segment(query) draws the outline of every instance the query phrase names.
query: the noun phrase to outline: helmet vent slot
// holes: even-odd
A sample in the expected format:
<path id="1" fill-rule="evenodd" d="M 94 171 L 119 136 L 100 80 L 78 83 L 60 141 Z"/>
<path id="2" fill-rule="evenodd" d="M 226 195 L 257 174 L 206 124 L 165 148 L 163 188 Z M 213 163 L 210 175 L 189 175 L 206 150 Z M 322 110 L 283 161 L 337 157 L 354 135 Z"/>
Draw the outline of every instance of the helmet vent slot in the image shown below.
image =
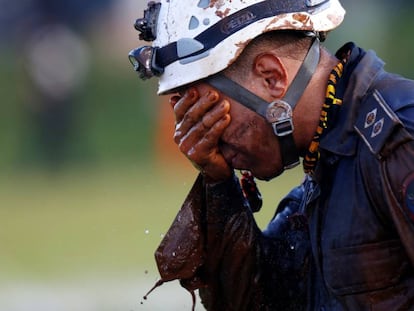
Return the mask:
<path id="1" fill-rule="evenodd" d="M 201 8 L 205 9 L 209 7 L 210 5 L 210 0 L 200 0 L 198 4 L 198 7 Z"/>
<path id="2" fill-rule="evenodd" d="M 189 23 L 189 29 L 192 30 L 198 28 L 200 23 L 198 19 L 194 16 L 192 16 Z"/>

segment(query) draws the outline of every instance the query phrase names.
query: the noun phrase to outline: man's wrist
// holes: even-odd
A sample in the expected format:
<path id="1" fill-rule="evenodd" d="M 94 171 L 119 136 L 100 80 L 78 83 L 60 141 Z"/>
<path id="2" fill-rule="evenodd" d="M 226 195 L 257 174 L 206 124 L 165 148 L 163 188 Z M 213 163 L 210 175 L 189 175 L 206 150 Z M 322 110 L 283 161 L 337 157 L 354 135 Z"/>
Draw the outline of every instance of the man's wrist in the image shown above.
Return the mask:
<path id="1" fill-rule="evenodd" d="M 239 213 L 240 211 L 244 210 L 244 207 L 248 206 L 245 198 L 242 191 L 238 177 L 233 172 L 231 176 L 227 179 L 223 181 L 219 182 L 211 183 L 205 183 L 206 195 L 208 210 L 208 214 L 214 218 L 220 215 L 220 217 L 227 217 L 235 213 Z"/>
<path id="2" fill-rule="evenodd" d="M 218 185 L 225 184 L 230 181 L 232 182 L 234 178 L 235 175 L 233 171 L 227 177 L 223 177 L 219 179 L 208 176 L 210 175 L 203 174 L 204 181 L 205 185 L 214 186 Z"/>

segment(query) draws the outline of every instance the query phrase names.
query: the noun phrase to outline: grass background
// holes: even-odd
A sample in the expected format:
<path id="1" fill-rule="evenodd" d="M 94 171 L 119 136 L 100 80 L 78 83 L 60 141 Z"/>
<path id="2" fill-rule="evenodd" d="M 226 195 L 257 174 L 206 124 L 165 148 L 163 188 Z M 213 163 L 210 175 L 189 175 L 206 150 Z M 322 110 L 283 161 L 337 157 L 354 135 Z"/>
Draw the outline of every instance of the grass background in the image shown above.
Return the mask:
<path id="1" fill-rule="evenodd" d="M 139 266 L 145 267 L 151 265 L 153 260 L 152 253 L 171 223 L 196 175 L 189 172 L 180 176 L 162 172 L 155 172 L 147 167 L 132 167 L 99 172 L 84 172 L 67 174 L 59 177 L 39 174 L 19 175 L 7 180 L 2 180 L 0 193 L 3 205 L 0 211 L 0 244 L 2 248 L 0 259 L 0 269 L 2 277 L 25 278 L 29 277 L 38 278 L 70 277 L 76 274 L 98 274 L 134 270 Z M 265 198 L 273 198 L 258 215 L 259 224 L 264 226 L 272 215 L 279 195 L 298 182 L 296 171 L 292 171 L 291 178 L 282 182 L 258 183 Z"/>
<path id="2" fill-rule="evenodd" d="M 190 308 L 191 300 L 188 294 L 179 288 L 177 283 L 160 288 L 142 305 L 142 297 L 154 284 L 158 277 L 153 255 L 156 248 L 171 223 L 195 177 L 195 172 L 191 170 L 166 170 L 161 167 L 148 165 L 108 168 L 104 171 L 96 170 L 71 171 L 57 175 L 37 172 L 15 174 L 0 181 L 0 195 L 2 202 L 0 213 L 0 289 L 7 289 L 13 293 L 19 288 L 20 299 L 28 300 L 21 288 L 32 291 L 41 285 L 59 301 L 54 306 L 62 310 L 66 303 L 67 292 L 80 292 L 94 301 L 97 310 L 108 304 L 106 292 L 111 283 L 121 284 L 118 289 L 127 286 L 131 291 L 122 290 L 122 297 L 110 289 L 111 302 L 117 309 L 126 303 L 131 310 L 166 310 L 155 305 L 161 297 L 165 302 L 177 303 L 177 297 L 181 297 L 186 307 Z M 271 217 L 278 198 L 300 180 L 300 170 L 293 170 L 284 181 L 258 182 L 266 204 L 258 215 L 258 223 L 263 227 Z M 31 309 L 24 308 L 11 310 L 41 310 L 47 307 L 47 296 L 38 294 Z M 0 298 L 0 310 L 10 311 Z M 180 303 L 176 308 L 171 306 L 170 310 L 181 310 Z M 90 285 L 82 290 L 85 283 Z M 71 298 L 72 302 L 80 298 Z"/>

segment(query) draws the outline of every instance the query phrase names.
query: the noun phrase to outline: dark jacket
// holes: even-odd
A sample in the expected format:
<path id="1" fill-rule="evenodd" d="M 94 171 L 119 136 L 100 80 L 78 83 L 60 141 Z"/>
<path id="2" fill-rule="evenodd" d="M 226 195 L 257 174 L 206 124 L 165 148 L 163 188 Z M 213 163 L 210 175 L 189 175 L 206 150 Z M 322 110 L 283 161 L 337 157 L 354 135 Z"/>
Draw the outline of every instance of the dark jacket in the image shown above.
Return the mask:
<path id="1" fill-rule="evenodd" d="M 414 144 L 412 136 L 414 132 L 414 82 L 386 73 L 383 69 L 383 64 L 372 51 L 365 52 L 355 47 L 352 51 L 348 66 L 355 66 L 347 85 L 344 101 L 336 125 L 320 142 L 321 160 L 314 179 L 320 195 L 306 206 L 309 223 L 313 259 L 309 295 L 309 310 L 409 310 L 414 307 L 414 224 L 411 197 L 414 193 L 407 193 L 407 188 L 414 180 Z"/>
<path id="2" fill-rule="evenodd" d="M 380 311 L 409 310 L 414 306 L 414 82 L 385 72 L 382 61 L 371 51 L 367 52 L 353 46 L 346 68 L 348 75 L 342 106 L 333 126 L 320 142 L 321 156 L 313 178 L 307 176 L 303 184 L 296 188 L 280 203 L 275 217 L 264 232 L 258 228 L 236 178 L 217 185 L 205 185 L 200 175 L 172 226 L 155 254 L 161 275 L 164 280 L 180 279 L 183 286 L 190 290 L 198 289 L 208 311 L 301 310 L 373 310 Z"/>

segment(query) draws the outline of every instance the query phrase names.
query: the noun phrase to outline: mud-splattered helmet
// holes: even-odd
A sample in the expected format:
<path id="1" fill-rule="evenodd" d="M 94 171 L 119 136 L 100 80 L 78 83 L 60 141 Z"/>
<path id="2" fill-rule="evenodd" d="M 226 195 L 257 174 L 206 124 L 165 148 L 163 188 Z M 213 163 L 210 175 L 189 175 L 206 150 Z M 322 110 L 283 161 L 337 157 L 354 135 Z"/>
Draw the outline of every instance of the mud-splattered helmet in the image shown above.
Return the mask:
<path id="1" fill-rule="evenodd" d="M 159 76 L 159 94 L 167 94 L 184 85 L 202 79 L 219 72 L 228 67 L 240 54 L 247 43 L 264 32 L 276 30 L 295 30 L 311 32 L 317 34 L 325 33 L 335 28 L 342 22 L 345 12 L 338 0 L 162 0 L 158 2 L 150 1 L 142 19 L 138 19 L 135 24 L 135 28 L 140 32 L 140 39 L 147 41 L 152 41 L 152 46 L 144 46 L 132 51 L 128 56 L 143 80 L 154 76 Z"/>

